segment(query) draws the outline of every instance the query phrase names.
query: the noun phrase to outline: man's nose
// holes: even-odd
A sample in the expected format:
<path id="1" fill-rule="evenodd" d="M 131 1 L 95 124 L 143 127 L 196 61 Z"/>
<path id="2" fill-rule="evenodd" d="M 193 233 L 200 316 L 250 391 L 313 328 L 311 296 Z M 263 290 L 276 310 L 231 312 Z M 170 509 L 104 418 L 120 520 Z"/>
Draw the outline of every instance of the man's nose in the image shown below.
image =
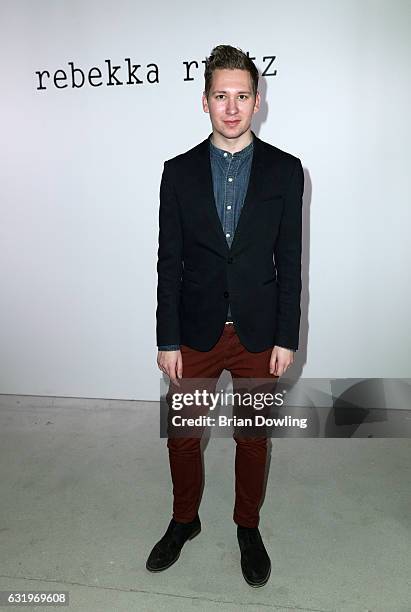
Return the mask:
<path id="1" fill-rule="evenodd" d="M 231 114 L 237 113 L 238 111 L 237 101 L 234 97 L 233 99 L 228 99 L 227 104 L 227 112 Z"/>

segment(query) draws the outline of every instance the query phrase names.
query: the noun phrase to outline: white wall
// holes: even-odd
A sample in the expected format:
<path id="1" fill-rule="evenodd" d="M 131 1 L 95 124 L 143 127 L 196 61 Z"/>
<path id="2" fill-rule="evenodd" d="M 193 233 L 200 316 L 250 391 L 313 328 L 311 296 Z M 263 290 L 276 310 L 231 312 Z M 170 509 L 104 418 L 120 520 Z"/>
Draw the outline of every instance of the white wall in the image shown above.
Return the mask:
<path id="1" fill-rule="evenodd" d="M 214 0 L 202 4 L 186 1 L 141 3 L 123 0 L 18 1 L 0 3 L 1 86 L 0 355 L 0 393 L 158 400 L 160 375 L 156 367 L 155 310 L 158 193 L 163 161 L 197 144 L 211 132 L 209 117 L 201 110 L 202 64 L 194 81 L 185 82 L 183 61 L 203 60 L 215 44 L 233 44 L 251 52 L 260 71 L 264 70 L 263 56 L 275 55 L 276 76 L 261 79 L 263 106 L 252 127 L 259 137 L 302 158 L 306 176 L 304 239 L 302 345 L 297 366 L 305 377 L 410 377 L 410 239 L 410 97 L 411 1 L 290 1 L 221 2 Z M 37 70 L 67 69 L 69 60 L 85 71 L 95 65 L 105 70 L 105 59 L 122 65 L 120 78 L 124 78 L 126 58 L 143 65 L 143 85 L 110 86 L 38 90 Z M 147 63 L 159 64 L 160 84 L 147 84 L 145 77 Z"/>

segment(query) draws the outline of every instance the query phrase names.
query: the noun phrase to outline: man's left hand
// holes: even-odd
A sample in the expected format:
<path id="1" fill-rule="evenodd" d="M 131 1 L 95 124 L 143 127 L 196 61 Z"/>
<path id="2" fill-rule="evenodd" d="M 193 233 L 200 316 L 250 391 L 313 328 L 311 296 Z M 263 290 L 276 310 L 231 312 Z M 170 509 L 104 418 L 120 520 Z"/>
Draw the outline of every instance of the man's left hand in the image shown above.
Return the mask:
<path id="1" fill-rule="evenodd" d="M 273 350 L 271 355 L 269 368 L 270 374 L 272 374 L 279 377 L 282 376 L 289 366 L 293 364 L 294 358 L 294 352 L 290 349 L 285 348 L 277 346 L 274 346 Z"/>

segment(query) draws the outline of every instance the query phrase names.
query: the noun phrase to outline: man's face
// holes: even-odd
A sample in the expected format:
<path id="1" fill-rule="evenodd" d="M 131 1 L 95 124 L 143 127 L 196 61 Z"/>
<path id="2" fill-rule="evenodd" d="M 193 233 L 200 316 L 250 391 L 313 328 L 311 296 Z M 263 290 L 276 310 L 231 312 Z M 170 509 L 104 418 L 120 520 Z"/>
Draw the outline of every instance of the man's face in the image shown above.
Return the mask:
<path id="1" fill-rule="evenodd" d="M 238 138 L 250 128 L 252 115 L 259 110 L 260 100 L 259 92 L 254 99 L 252 91 L 252 82 L 250 73 L 246 70 L 236 69 L 218 69 L 213 72 L 212 81 L 208 101 L 203 93 L 202 102 L 204 111 L 210 114 L 213 131 L 228 139 Z"/>

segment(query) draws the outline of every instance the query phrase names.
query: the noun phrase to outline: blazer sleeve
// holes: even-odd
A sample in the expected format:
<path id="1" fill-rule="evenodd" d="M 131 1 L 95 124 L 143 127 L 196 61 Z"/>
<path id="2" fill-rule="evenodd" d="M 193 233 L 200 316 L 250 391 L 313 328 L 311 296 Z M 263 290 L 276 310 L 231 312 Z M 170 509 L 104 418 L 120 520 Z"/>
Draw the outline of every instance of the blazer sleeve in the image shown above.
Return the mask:
<path id="1" fill-rule="evenodd" d="M 300 159 L 296 158 L 286 190 L 283 211 L 274 253 L 277 276 L 277 284 L 278 294 L 275 344 L 297 350 L 299 341 L 301 281 L 301 253 L 302 231 L 302 201 L 304 186 L 304 177 L 302 165 Z"/>
<path id="2" fill-rule="evenodd" d="M 178 201 L 173 184 L 169 163 L 167 160 L 164 164 L 160 187 L 159 227 L 157 272 L 158 278 L 157 288 L 156 333 L 158 346 L 169 345 L 180 345 L 180 339 L 179 305 L 181 288 L 183 239 Z"/>

